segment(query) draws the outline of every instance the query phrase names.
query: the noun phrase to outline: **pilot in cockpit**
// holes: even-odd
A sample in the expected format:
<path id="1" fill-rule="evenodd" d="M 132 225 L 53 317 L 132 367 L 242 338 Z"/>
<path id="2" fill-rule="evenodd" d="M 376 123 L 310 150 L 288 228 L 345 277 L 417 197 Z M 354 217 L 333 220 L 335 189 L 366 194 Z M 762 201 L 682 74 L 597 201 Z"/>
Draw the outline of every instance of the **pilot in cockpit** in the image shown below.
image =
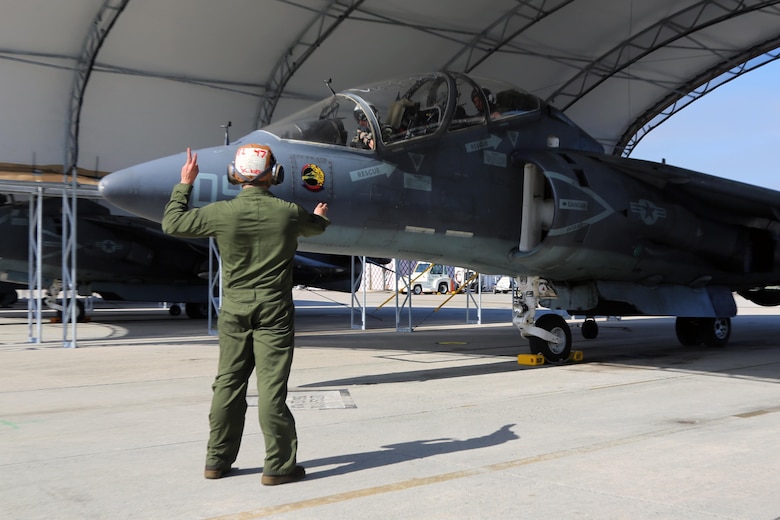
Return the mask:
<path id="1" fill-rule="evenodd" d="M 486 110 L 485 107 L 485 99 L 487 102 L 487 110 L 491 117 L 492 118 L 500 117 L 501 113 L 497 108 L 495 96 L 489 89 L 481 88 L 474 88 L 471 95 L 472 103 L 473 101 L 475 107 L 480 113 L 484 114 Z"/>
<path id="2" fill-rule="evenodd" d="M 376 146 L 376 143 L 372 128 L 363 109 L 358 105 L 356 105 L 353 114 L 357 122 L 358 126 L 350 146 L 356 148 L 375 150 Z M 371 103 L 370 107 L 378 121 L 379 119 L 379 114 L 375 106 Z"/>

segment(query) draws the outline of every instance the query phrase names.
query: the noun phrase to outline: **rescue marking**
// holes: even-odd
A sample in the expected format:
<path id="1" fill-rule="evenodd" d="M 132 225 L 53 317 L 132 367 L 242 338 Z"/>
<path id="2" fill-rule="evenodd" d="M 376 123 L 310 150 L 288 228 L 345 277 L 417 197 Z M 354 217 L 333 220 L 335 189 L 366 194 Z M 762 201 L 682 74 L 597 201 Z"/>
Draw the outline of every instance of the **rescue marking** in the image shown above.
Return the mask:
<path id="1" fill-rule="evenodd" d="M 353 182 L 372 178 L 385 175 L 388 179 L 395 169 L 395 166 L 387 163 L 379 163 L 381 164 L 358 170 L 350 171 L 350 177 Z"/>
<path id="2" fill-rule="evenodd" d="M 492 148 L 495 150 L 500 144 L 502 140 L 500 137 L 491 134 L 489 138 L 465 144 L 465 149 L 467 153 L 483 150 L 488 148 Z"/>

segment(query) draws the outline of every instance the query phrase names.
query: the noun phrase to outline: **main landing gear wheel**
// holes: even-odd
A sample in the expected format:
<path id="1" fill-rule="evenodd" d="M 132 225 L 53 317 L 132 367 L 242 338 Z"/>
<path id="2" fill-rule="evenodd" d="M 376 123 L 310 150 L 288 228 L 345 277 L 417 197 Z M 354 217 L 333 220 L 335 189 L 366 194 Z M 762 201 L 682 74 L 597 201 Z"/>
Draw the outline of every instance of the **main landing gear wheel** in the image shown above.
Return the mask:
<path id="1" fill-rule="evenodd" d="M 677 317 L 675 325 L 675 329 L 677 337 L 680 343 L 685 346 L 695 346 L 701 344 L 711 347 L 722 347 L 726 345 L 730 337 L 731 331 L 731 321 L 729 317 L 719 318 L 705 318 Z"/>
<path id="2" fill-rule="evenodd" d="M 76 300 L 76 321 L 80 323 L 84 322 L 86 318 L 85 306 L 82 300 Z M 62 310 L 57 310 L 55 315 L 58 320 L 63 320 L 63 315 Z M 57 300 L 58 304 L 62 305 L 62 300 Z"/>
<path id="3" fill-rule="evenodd" d="M 695 346 L 699 344 L 699 321 L 697 318 L 681 317 L 677 317 L 675 324 L 675 331 L 679 342 L 684 346 Z"/>
<path id="4" fill-rule="evenodd" d="M 729 317 L 723 318 L 705 318 L 701 319 L 700 328 L 701 339 L 704 344 L 709 347 L 722 347 L 726 345 L 730 337 L 731 329 L 731 322 Z"/>
<path id="5" fill-rule="evenodd" d="M 586 318 L 582 324 L 581 331 L 583 338 L 588 339 L 594 339 L 598 336 L 599 328 L 597 323 L 594 318 Z"/>
<path id="6" fill-rule="evenodd" d="M 191 319 L 204 319 L 208 317 L 208 302 L 187 302 L 185 305 L 185 312 L 187 316 Z"/>
<path id="7" fill-rule="evenodd" d="M 541 353 L 548 362 L 562 362 L 569 358 L 571 350 L 571 334 L 570 327 L 560 315 L 554 314 L 545 314 L 536 319 L 535 325 L 548 331 L 560 339 L 558 343 L 549 342 L 543 339 L 533 336 L 528 337 L 532 353 Z"/>

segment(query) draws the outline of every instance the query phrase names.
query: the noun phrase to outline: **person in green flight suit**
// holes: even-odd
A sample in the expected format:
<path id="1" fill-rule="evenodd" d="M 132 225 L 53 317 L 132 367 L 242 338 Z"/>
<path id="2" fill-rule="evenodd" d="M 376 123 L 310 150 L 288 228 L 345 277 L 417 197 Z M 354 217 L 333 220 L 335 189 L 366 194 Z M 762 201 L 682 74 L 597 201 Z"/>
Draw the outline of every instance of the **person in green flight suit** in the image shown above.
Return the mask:
<path id="1" fill-rule="evenodd" d="M 318 203 L 312 214 L 299 205 L 279 199 L 268 188 L 283 181 L 283 169 L 275 160 L 268 145 L 248 144 L 238 148 L 234 162 L 227 168 L 230 183 L 243 185 L 235 199 L 214 202 L 200 208 L 188 209 L 189 200 L 198 171 L 197 155 L 188 148 L 186 161 L 181 171 L 181 182 L 174 187 L 162 221 L 162 230 L 168 234 L 185 237 L 215 237 L 221 255 L 223 296 L 218 319 L 219 339 L 218 373 L 212 386 L 213 394 L 209 418 L 210 428 L 204 476 L 208 479 L 220 478 L 228 473 L 239 452 L 247 408 L 246 397 L 249 376 L 256 367 L 259 422 L 263 433 L 266 453 L 261 481 L 266 486 L 298 481 L 305 477 L 305 469 L 297 463 L 297 437 L 294 418 L 285 401 L 294 348 L 294 314 L 292 269 L 299 236 L 311 236 L 323 233 L 330 222 L 327 218 L 328 204 Z"/>

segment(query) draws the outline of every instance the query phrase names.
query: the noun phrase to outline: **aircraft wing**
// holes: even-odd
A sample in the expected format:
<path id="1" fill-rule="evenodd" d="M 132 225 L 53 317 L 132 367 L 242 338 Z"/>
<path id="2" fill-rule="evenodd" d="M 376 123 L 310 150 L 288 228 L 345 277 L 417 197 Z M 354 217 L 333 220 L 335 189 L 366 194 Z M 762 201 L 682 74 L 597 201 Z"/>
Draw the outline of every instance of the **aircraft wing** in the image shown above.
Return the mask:
<path id="1" fill-rule="evenodd" d="M 673 189 L 679 193 L 684 194 L 692 200 L 699 201 L 722 213 L 721 217 L 725 219 L 729 215 L 751 216 L 755 218 L 779 220 L 780 216 L 780 192 L 673 166 L 641 160 L 628 161 L 614 156 L 602 154 L 586 154 L 591 158 L 621 170 L 626 174 L 660 189 Z"/>

